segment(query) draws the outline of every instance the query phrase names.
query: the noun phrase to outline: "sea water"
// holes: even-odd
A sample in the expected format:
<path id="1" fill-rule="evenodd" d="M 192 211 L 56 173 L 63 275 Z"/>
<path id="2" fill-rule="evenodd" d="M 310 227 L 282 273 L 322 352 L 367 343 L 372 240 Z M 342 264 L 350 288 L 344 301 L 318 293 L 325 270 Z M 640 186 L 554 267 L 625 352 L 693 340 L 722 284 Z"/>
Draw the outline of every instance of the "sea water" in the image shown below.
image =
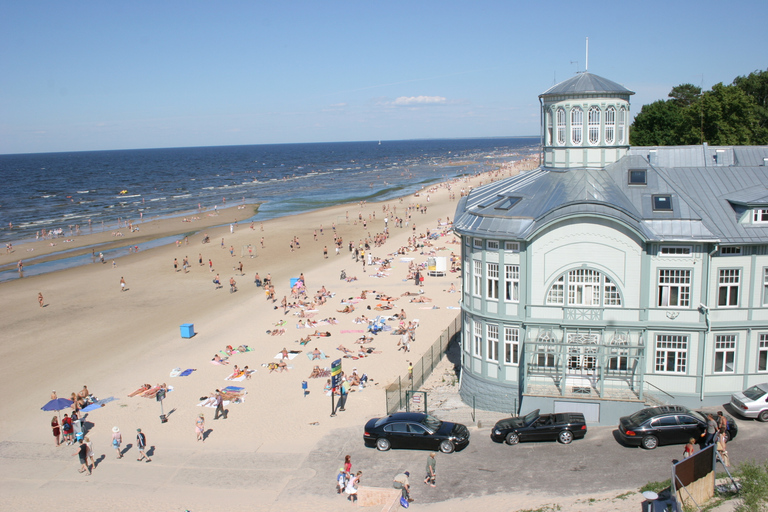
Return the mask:
<path id="1" fill-rule="evenodd" d="M 384 200 L 412 193 L 431 183 L 491 169 L 488 164 L 511 159 L 539 144 L 538 138 L 493 138 L 481 139 L 419 140 L 204 147 L 10 155 L 0 155 L 0 241 L 18 243 L 34 239 L 40 231 L 61 230 L 61 237 L 73 236 L 77 225 L 83 235 L 103 229 L 116 230 L 118 219 L 138 222 L 187 213 L 199 209 L 221 208 L 244 203 L 262 203 L 254 220 L 263 220 L 312 210 L 347 202 Z"/>

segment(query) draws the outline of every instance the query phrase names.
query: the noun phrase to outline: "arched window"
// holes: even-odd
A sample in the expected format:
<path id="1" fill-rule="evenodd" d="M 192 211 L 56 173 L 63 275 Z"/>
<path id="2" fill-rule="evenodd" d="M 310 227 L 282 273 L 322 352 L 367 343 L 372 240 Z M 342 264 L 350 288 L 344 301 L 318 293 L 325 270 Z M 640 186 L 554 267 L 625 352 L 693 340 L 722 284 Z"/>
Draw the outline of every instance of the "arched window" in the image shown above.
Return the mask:
<path id="1" fill-rule="evenodd" d="M 626 113 L 624 107 L 621 107 L 618 113 L 618 129 L 617 138 L 619 144 L 624 144 L 625 140 L 625 121 Z"/>
<path id="2" fill-rule="evenodd" d="M 551 110 L 547 110 L 545 118 L 545 128 L 546 138 L 545 145 L 553 145 L 553 137 L 552 114 Z"/>
<path id="3" fill-rule="evenodd" d="M 622 303 L 621 293 L 616 284 L 607 276 L 598 271 L 587 269 L 575 269 L 559 277 L 551 286 L 547 293 L 546 300 L 547 305 L 565 305 L 573 307 L 600 307 L 620 307 Z"/>
<path id="4" fill-rule="evenodd" d="M 606 109 L 605 116 L 605 143 L 608 145 L 613 145 L 615 141 L 615 128 L 616 112 L 615 108 L 612 106 Z"/>
<path id="5" fill-rule="evenodd" d="M 570 121 L 571 123 L 571 144 L 579 146 L 582 144 L 583 136 L 583 112 L 579 107 L 575 107 L 571 109 Z"/>
<path id="6" fill-rule="evenodd" d="M 557 143 L 561 146 L 565 145 L 566 135 L 566 116 L 565 112 L 563 108 L 559 108 L 557 111 Z"/>
<path id="7" fill-rule="evenodd" d="M 600 135 L 600 127 L 601 119 L 600 121 L 601 113 L 599 107 L 595 106 L 591 106 L 588 112 L 588 140 L 590 145 L 595 145 L 599 143 Z"/>

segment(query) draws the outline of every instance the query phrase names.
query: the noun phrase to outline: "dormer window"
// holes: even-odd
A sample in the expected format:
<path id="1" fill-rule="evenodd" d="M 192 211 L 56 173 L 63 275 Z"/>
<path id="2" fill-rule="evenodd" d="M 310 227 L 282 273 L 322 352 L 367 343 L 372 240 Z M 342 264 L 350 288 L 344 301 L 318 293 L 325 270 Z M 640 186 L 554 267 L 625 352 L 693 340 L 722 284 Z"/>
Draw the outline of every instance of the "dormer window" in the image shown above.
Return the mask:
<path id="1" fill-rule="evenodd" d="M 628 185 L 640 185 L 642 186 L 647 185 L 647 169 L 629 169 L 628 174 Z"/>
<path id="2" fill-rule="evenodd" d="M 760 209 L 753 209 L 753 223 L 768 223 L 768 208 L 764 208 Z"/>
<path id="3" fill-rule="evenodd" d="M 652 201 L 653 211 L 673 211 L 671 200 L 671 195 L 652 195 Z"/>
<path id="4" fill-rule="evenodd" d="M 509 197 L 503 199 L 494 206 L 494 209 L 499 210 L 509 210 L 516 204 L 521 200 L 521 197 Z"/>

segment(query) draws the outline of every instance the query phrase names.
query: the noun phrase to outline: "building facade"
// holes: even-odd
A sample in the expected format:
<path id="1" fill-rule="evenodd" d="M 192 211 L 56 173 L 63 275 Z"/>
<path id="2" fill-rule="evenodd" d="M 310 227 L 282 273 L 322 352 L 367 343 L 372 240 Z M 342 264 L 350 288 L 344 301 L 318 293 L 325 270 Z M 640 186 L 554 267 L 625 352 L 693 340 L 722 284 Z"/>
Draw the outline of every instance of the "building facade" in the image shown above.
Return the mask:
<path id="1" fill-rule="evenodd" d="M 768 378 L 768 147 L 629 147 L 629 89 L 591 73 L 582 73 L 542 93 L 542 167 L 478 188 L 459 201 L 453 229 L 462 238 L 463 318 L 461 394 L 464 401 L 486 409 L 509 413 L 539 408 L 545 411 L 581 410 L 591 422 L 614 424 L 618 417 L 655 402 L 695 406 L 722 404 L 732 393 Z"/>

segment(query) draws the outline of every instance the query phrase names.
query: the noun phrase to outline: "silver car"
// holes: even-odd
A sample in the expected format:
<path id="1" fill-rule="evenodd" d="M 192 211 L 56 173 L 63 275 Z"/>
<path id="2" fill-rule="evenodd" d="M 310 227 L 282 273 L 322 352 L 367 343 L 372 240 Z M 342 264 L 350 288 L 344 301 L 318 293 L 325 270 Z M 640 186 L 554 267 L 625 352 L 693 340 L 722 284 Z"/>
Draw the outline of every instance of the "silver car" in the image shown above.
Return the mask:
<path id="1" fill-rule="evenodd" d="M 749 418 L 755 418 L 764 422 L 768 421 L 768 383 L 762 383 L 751 387 L 744 391 L 733 394 L 730 402 L 735 412 L 744 417 Z"/>

